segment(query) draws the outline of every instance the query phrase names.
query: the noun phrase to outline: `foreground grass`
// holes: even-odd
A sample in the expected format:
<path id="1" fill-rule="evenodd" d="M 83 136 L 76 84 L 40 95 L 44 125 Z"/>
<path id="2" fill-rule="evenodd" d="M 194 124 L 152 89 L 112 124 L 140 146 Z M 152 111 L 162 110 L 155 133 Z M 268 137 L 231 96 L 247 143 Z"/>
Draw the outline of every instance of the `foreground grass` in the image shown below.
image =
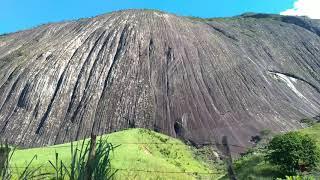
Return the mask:
<path id="1" fill-rule="evenodd" d="M 111 156 L 111 164 L 113 169 L 119 169 L 115 176 L 116 179 L 218 179 L 221 174 L 204 163 L 195 159 L 191 147 L 187 146 L 179 140 L 157 133 L 143 129 L 131 129 L 102 136 L 115 146 L 120 145 L 114 151 Z M 50 166 L 48 160 L 55 161 L 55 153 L 58 153 L 59 157 L 64 163 L 68 165 L 71 159 L 70 149 L 71 143 L 47 147 L 19 150 L 15 152 L 10 165 L 16 172 L 23 169 L 36 154 L 37 158 L 33 161 L 31 166 L 34 167 L 42 166 L 41 171 L 44 172 L 53 172 L 53 170 Z"/>

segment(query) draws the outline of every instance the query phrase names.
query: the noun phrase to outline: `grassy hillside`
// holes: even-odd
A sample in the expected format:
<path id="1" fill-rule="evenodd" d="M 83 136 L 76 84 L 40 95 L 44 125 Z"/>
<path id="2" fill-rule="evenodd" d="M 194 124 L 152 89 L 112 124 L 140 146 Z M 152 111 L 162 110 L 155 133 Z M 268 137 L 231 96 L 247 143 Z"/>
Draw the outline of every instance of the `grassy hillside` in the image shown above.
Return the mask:
<path id="1" fill-rule="evenodd" d="M 311 136 L 317 140 L 317 143 L 320 148 L 320 125 L 318 122 L 317 124 L 312 126 L 312 127 L 300 130 L 300 132 L 305 133 L 303 134 L 307 134 Z"/>
<path id="2" fill-rule="evenodd" d="M 111 157 L 111 164 L 114 169 L 120 169 L 115 176 L 119 179 L 194 179 L 198 178 L 205 179 L 217 179 L 221 174 L 211 168 L 206 164 L 195 159 L 192 148 L 185 145 L 181 141 L 158 133 L 143 129 L 131 129 L 102 136 L 114 145 L 121 145 L 115 149 Z M 17 167 L 16 170 L 26 166 L 28 162 L 32 159 L 35 154 L 38 158 L 33 161 L 32 166 L 37 167 L 41 165 L 43 172 L 52 171 L 48 160 L 54 161 L 55 157 L 55 152 L 59 153 L 59 158 L 63 160 L 66 164 L 69 164 L 71 157 L 70 148 L 70 144 L 63 144 L 54 146 L 39 148 L 20 150 L 15 152 L 11 162 L 11 167 Z"/>

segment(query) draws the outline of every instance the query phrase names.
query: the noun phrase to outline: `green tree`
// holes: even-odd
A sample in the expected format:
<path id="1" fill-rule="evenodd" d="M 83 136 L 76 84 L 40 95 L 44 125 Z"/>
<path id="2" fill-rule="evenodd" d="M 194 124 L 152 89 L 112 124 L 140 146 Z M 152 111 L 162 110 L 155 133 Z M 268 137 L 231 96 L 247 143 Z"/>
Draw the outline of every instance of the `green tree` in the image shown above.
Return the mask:
<path id="1" fill-rule="evenodd" d="M 267 147 L 268 151 L 267 158 L 271 164 L 277 165 L 284 171 L 290 175 L 294 175 L 300 171 L 308 171 L 312 170 L 316 166 L 319 161 L 319 150 L 314 139 L 307 135 L 304 135 L 298 132 L 290 132 L 285 134 L 276 136 L 272 139 Z"/>

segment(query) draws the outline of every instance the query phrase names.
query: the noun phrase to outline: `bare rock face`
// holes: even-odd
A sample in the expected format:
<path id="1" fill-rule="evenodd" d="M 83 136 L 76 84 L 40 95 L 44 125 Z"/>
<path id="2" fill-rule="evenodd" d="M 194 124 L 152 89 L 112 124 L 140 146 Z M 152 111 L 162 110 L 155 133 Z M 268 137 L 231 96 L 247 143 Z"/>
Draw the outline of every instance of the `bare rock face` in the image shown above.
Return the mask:
<path id="1" fill-rule="evenodd" d="M 61 143 L 87 136 L 92 132 L 102 134 L 127 128 L 138 127 L 153 129 L 174 137 L 178 136 L 198 144 L 221 140 L 222 135 L 228 135 L 230 144 L 249 145 L 250 138 L 264 129 L 270 129 L 277 132 L 296 129 L 301 127 L 299 120 L 303 118 L 315 117 L 320 114 L 320 21 L 303 18 L 253 14 L 231 18 L 206 20 L 183 17 L 153 11 L 132 10 L 117 12 L 89 19 L 45 25 L 31 30 L 0 36 L 0 137 L 23 146 L 37 146 Z"/>

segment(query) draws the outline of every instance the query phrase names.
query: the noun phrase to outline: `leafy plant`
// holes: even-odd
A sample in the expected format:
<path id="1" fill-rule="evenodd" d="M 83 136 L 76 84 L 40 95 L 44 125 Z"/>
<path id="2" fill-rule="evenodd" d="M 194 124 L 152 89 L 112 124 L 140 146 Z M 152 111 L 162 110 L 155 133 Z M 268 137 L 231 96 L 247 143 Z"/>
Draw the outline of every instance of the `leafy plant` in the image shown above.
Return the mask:
<path id="1" fill-rule="evenodd" d="M 319 150 L 314 139 L 307 135 L 304 135 L 298 132 L 291 132 L 281 135 L 277 135 L 272 139 L 267 147 L 268 151 L 267 156 L 267 160 L 271 163 L 278 166 L 289 175 L 294 175 L 298 172 L 308 171 L 312 170 L 316 166 L 319 161 Z"/>
<path id="2" fill-rule="evenodd" d="M 10 162 L 15 151 L 15 147 L 11 152 L 11 150 L 6 143 L 6 145 L 4 148 L 1 144 L 0 151 L 0 160 L 1 158 L 0 167 L 0 179 L 3 180 L 9 180 L 13 178 L 12 172 L 12 167 L 10 167 Z M 18 173 L 18 176 L 14 178 L 20 180 L 24 180 L 37 178 L 40 179 L 48 175 L 49 174 L 41 174 L 39 170 L 40 170 L 41 166 L 35 168 L 31 168 L 31 165 L 34 160 L 37 159 L 37 155 L 35 155 L 23 170 L 21 173 Z"/>
<path id="3" fill-rule="evenodd" d="M 54 169 L 53 179 L 60 180 L 61 180 L 65 179 L 66 175 L 67 170 L 68 172 L 67 166 L 66 168 L 62 160 L 59 161 L 59 154 L 57 153 L 55 153 L 55 163 L 54 163 L 49 160 L 49 162 Z"/>
<path id="4" fill-rule="evenodd" d="M 69 166 L 65 164 L 62 160 L 59 160 L 59 155 L 57 152 L 55 155 L 55 162 L 49 161 L 55 172 L 52 179 L 59 180 L 65 179 L 76 180 L 83 180 L 87 179 L 100 180 L 106 180 L 111 179 L 118 170 L 112 170 L 110 162 L 110 154 L 116 147 L 109 143 L 105 140 L 100 139 L 97 144 L 97 148 L 93 150 L 94 152 L 92 157 L 90 153 L 91 148 L 90 146 L 91 142 L 87 143 L 83 141 L 80 148 L 74 147 L 73 143 L 71 143 L 71 161 Z"/>
<path id="5" fill-rule="evenodd" d="M 312 176 L 286 176 L 285 180 L 317 180 Z M 277 180 L 284 180 L 281 178 L 277 178 Z"/>
<path id="6" fill-rule="evenodd" d="M 48 176 L 50 174 L 48 173 L 40 173 L 41 166 L 35 168 L 31 168 L 31 165 L 34 160 L 37 159 L 37 155 L 34 155 L 34 157 L 32 159 L 24 169 L 20 175 L 18 179 L 21 180 L 36 179 L 34 178 L 41 179 Z"/>

